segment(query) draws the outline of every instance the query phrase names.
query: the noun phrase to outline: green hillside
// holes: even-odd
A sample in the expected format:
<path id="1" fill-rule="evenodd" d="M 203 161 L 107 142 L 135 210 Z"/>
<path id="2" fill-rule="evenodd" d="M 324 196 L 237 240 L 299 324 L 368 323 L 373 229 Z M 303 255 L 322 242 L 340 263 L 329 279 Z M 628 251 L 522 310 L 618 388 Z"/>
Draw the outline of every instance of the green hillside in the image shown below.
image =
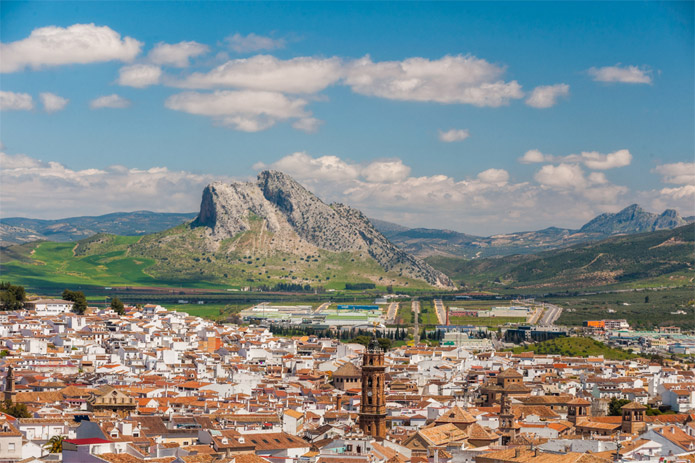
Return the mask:
<path id="1" fill-rule="evenodd" d="M 439 257 L 428 258 L 427 263 L 449 275 L 456 283 L 475 288 L 493 288 L 497 290 L 522 290 L 530 292 L 600 288 L 633 287 L 644 285 L 660 285 L 675 286 L 692 284 L 695 276 L 695 225 L 691 224 L 679 228 L 635 235 L 614 237 L 597 243 L 577 245 L 569 248 L 545 252 L 535 255 L 521 255 L 473 260 Z"/>
<path id="2" fill-rule="evenodd" d="M 404 277 L 396 272 L 386 272 L 371 258 L 357 253 L 320 251 L 312 254 L 298 255 L 268 251 L 260 241 L 269 238 L 267 231 L 262 239 L 254 229 L 224 241 L 215 252 L 208 251 L 203 238 L 203 229 L 182 225 L 166 231 L 140 237 L 129 237 L 101 234 L 74 243 L 37 242 L 3 248 L 0 252 L 0 273 L 3 279 L 32 288 L 37 287 L 64 287 L 68 285 L 178 287 L 221 289 L 245 287 L 273 286 L 281 282 L 341 289 L 348 283 L 373 283 L 379 286 L 393 285 L 410 288 L 428 288 L 426 283 Z"/>

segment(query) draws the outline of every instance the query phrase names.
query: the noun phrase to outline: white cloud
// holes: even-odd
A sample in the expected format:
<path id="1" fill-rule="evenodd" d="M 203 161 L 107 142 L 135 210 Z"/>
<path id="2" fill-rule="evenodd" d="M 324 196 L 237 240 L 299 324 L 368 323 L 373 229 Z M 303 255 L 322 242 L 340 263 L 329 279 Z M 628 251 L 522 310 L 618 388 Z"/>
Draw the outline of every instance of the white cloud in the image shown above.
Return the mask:
<path id="1" fill-rule="evenodd" d="M 343 182 L 356 179 L 359 176 L 360 170 L 359 166 L 352 165 L 335 156 L 323 156 L 315 158 L 303 152 L 297 152 L 286 156 L 271 164 L 267 165 L 261 162 L 254 164 L 253 168 L 259 170 L 270 169 L 279 170 L 288 174 L 301 181 L 309 181 L 314 183 L 323 181 L 328 182 Z"/>
<path id="2" fill-rule="evenodd" d="M 144 64 L 134 64 L 136 65 L 123 66 L 119 71 L 118 85 L 140 88 L 144 88 L 159 83 L 162 73 L 161 68 L 157 66 Z"/>
<path id="3" fill-rule="evenodd" d="M 49 92 L 44 92 L 39 95 L 43 105 L 46 112 L 50 113 L 59 111 L 65 108 L 69 101 L 67 98 L 64 98 Z"/>
<path id="4" fill-rule="evenodd" d="M 175 85 L 186 88 L 213 88 L 228 87 L 289 93 L 315 93 L 338 81 L 341 76 L 341 61 L 336 58 L 328 58 L 324 59 L 307 57 L 300 57 L 287 60 L 281 60 L 269 55 L 258 55 L 247 59 L 231 60 L 206 73 L 194 73 Z"/>
<path id="5" fill-rule="evenodd" d="M 537 172 L 534 178 L 541 186 L 560 190 L 577 189 L 582 189 L 586 187 L 588 183 L 580 166 L 573 164 L 561 164 L 557 165 L 545 165 Z"/>
<path id="6" fill-rule="evenodd" d="M 569 95 L 569 85 L 565 84 L 555 84 L 557 85 L 541 86 L 536 87 L 531 93 L 529 97 L 525 100 L 527 105 L 537 108 L 548 108 L 553 106 L 556 104 L 559 97 L 565 97 Z"/>
<path id="7" fill-rule="evenodd" d="M 169 44 L 161 42 L 155 45 L 148 55 L 149 61 L 157 65 L 172 66 L 181 68 L 188 67 L 190 59 L 204 54 L 210 51 L 207 45 L 198 43 L 194 41 L 183 41 L 175 44 Z"/>
<path id="8" fill-rule="evenodd" d="M 78 215 L 102 214 L 116 211 L 149 210 L 165 212 L 197 211 L 199 207 L 201 192 L 205 185 L 216 180 L 229 180 L 223 176 L 201 175 L 183 171 L 172 171 L 164 167 L 154 167 L 146 169 L 129 168 L 122 166 L 112 166 L 102 169 L 88 168 L 76 171 L 58 162 L 46 162 L 24 155 L 11 155 L 0 152 L 0 182 L 3 186 L 3 216 L 36 216 L 48 218 L 59 218 Z"/>
<path id="9" fill-rule="evenodd" d="M 130 101 L 116 94 L 112 94 L 110 95 L 102 96 L 95 99 L 90 102 L 90 106 L 92 109 L 109 108 L 117 108 L 117 109 L 129 107 L 131 103 Z"/>
<path id="10" fill-rule="evenodd" d="M 281 48 L 284 48 L 285 44 L 285 39 L 274 39 L 270 37 L 261 36 L 253 33 L 243 36 L 237 33 L 225 39 L 230 49 L 240 53 L 252 52 L 262 50 L 269 50 Z"/>
<path id="11" fill-rule="evenodd" d="M 602 154 L 594 151 L 590 152 L 582 152 L 579 156 L 578 160 L 586 165 L 588 168 L 596 170 L 603 170 L 626 166 L 630 165 L 632 158 L 631 153 L 626 149 L 622 149 L 615 152 L 607 154 Z"/>
<path id="12" fill-rule="evenodd" d="M 0 91 L 0 110 L 31 110 L 34 106 L 32 96 L 26 93 L 18 93 L 7 91 Z"/>
<path id="13" fill-rule="evenodd" d="M 679 163 L 663 164 L 653 169 L 653 172 L 659 173 L 662 177 L 662 181 L 666 183 L 688 185 L 695 185 L 695 162 L 688 163 L 684 162 L 677 162 Z"/>
<path id="14" fill-rule="evenodd" d="M 451 142 L 462 141 L 468 138 L 471 135 L 467 129 L 451 129 L 447 131 L 439 131 L 439 140 L 441 141 L 450 143 Z"/>
<path id="15" fill-rule="evenodd" d="M 540 151 L 536 149 L 532 149 L 527 151 L 520 159 L 519 157 L 519 162 L 524 163 L 535 163 L 548 162 L 552 162 L 554 157 L 551 155 L 544 154 Z"/>
<path id="16" fill-rule="evenodd" d="M 504 185 L 508 182 L 509 178 L 509 174 L 506 170 L 502 169 L 497 169 L 491 168 L 479 173 L 476 178 L 485 183 L 498 185 L 500 186 Z"/>
<path id="17" fill-rule="evenodd" d="M 269 128 L 277 122 L 292 119 L 305 119 L 310 117 L 310 113 L 305 110 L 306 100 L 295 98 L 290 98 L 280 93 L 273 92 L 242 90 L 244 91 L 216 91 L 212 93 L 185 92 L 170 96 L 164 104 L 167 108 L 192 114 L 211 117 L 218 124 L 231 127 L 241 131 L 254 132 Z"/>
<path id="18" fill-rule="evenodd" d="M 405 165 L 399 158 L 395 160 L 381 161 L 376 161 L 369 164 L 361 171 L 362 175 L 368 182 L 385 183 L 392 183 L 404 180 L 410 175 L 411 168 Z"/>
<path id="19" fill-rule="evenodd" d="M 51 26 L 35 29 L 31 33 L 29 37 L 15 42 L 0 44 L 0 72 L 13 72 L 20 71 L 28 67 L 32 69 L 40 69 L 45 67 L 72 64 L 82 64 L 115 60 L 124 61 L 131 61 L 139 54 L 142 43 L 130 37 L 121 38 L 120 34 L 106 26 L 97 26 L 93 24 L 76 24 L 66 28 Z"/>
<path id="20" fill-rule="evenodd" d="M 599 68 L 593 67 L 588 70 L 588 73 L 592 76 L 594 81 L 607 82 L 631 83 L 636 84 L 652 84 L 652 71 L 646 67 L 641 68 L 632 65 L 628 66 L 623 66 L 617 65 L 615 66 L 608 66 Z"/>
<path id="21" fill-rule="evenodd" d="M 628 149 L 619 150 L 612 153 L 604 154 L 594 151 L 564 156 L 554 156 L 550 154 L 545 154 L 535 148 L 526 152 L 518 161 L 522 163 L 530 163 L 553 162 L 579 164 L 583 164 L 590 169 L 597 170 L 603 170 L 627 166 L 631 164 L 632 156 Z"/>
<path id="22" fill-rule="evenodd" d="M 516 81 L 504 82 L 501 77 L 505 69 L 475 56 L 446 56 L 438 60 L 433 60 L 417 57 L 401 61 L 373 62 L 368 56 L 352 62 L 346 66 L 345 82 L 357 93 L 389 99 L 411 101 L 421 101 L 445 103 L 459 103 L 495 107 L 508 104 L 510 100 L 524 97 L 521 87 Z"/>
<path id="23" fill-rule="evenodd" d="M 661 195 L 677 200 L 687 199 L 691 198 L 695 199 L 695 185 L 685 185 L 681 187 L 671 188 L 665 188 L 660 191 Z M 693 209 L 685 209 L 691 211 Z M 693 203 L 690 203 L 691 208 Z"/>

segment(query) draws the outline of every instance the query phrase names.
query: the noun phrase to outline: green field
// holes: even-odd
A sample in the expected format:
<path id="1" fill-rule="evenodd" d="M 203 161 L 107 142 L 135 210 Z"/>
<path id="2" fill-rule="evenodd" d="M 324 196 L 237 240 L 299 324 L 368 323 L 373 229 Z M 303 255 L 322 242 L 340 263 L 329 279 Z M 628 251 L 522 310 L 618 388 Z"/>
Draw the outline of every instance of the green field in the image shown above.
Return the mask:
<path id="1" fill-rule="evenodd" d="M 185 312 L 192 316 L 196 316 L 213 320 L 225 320 L 229 315 L 240 312 L 242 310 L 249 307 L 248 305 L 218 304 L 207 304 L 203 305 L 191 304 L 172 304 L 164 306 L 168 310 L 174 310 L 178 312 Z"/>
<path id="2" fill-rule="evenodd" d="M 628 352 L 612 348 L 600 342 L 590 338 L 580 337 L 566 337 L 533 344 L 526 346 L 520 346 L 511 350 L 515 353 L 521 353 L 530 351 L 542 355 L 557 355 L 587 357 L 596 357 L 602 355 L 604 358 L 612 360 L 624 360 L 638 357 Z"/>
<path id="3" fill-rule="evenodd" d="M 399 306 L 396 317 L 396 324 L 399 324 L 399 319 L 401 324 L 409 325 L 414 323 L 414 316 L 412 310 L 411 301 L 400 301 Z"/>
<path id="4" fill-rule="evenodd" d="M 650 329 L 661 326 L 678 326 L 682 328 L 691 330 L 695 329 L 695 290 L 691 287 L 681 287 L 656 290 L 649 290 L 567 297 L 556 297 L 543 300 L 563 307 L 563 312 L 557 323 L 562 325 L 579 326 L 586 320 L 617 319 L 625 318 L 634 329 Z M 682 311 L 686 314 L 674 314 L 670 312 Z"/>
<path id="5" fill-rule="evenodd" d="M 420 303 L 420 321 L 419 321 L 421 325 L 438 325 L 439 323 L 434 307 L 433 300 L 421 300 Z"/>

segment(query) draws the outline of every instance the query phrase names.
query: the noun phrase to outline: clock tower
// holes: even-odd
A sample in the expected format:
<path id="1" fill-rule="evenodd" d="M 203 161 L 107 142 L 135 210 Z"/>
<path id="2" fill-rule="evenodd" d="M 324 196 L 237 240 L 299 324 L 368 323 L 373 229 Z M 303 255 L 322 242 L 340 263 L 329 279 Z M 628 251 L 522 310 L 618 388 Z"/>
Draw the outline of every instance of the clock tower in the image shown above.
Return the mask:
<path id="1" fill-rule="evenodd" d="M 386 402 L 384 390 L 385 371 L 384 356 L 384 352 L 381 348 L 375 336 L 369 344 L 364 354 L 361 376 L 362 382 L 362 393 L 359 420 L 359 426 L 365 435 L 369 435 L 377 439 L 382 440 L 386 437 Z"/>

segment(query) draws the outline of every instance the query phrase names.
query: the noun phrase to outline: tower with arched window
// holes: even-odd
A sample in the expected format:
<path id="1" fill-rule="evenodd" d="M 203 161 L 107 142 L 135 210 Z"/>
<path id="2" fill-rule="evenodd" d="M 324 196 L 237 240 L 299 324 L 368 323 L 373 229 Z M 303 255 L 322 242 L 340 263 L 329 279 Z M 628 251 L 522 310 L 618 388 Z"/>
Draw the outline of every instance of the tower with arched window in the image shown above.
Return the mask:
<path id="1" fill-rule="evenodd" d="M 379 345 L 378 341 L 374 337 L 368 346 L 364 354 L 361 374 L 362 382 L 362 392 L 359 425 L 365 435 L 369 435 L 378 439 L 384 439 L 386 436 L 386 400 L 384 390 L 385 371 L 384 352 Z"/>

